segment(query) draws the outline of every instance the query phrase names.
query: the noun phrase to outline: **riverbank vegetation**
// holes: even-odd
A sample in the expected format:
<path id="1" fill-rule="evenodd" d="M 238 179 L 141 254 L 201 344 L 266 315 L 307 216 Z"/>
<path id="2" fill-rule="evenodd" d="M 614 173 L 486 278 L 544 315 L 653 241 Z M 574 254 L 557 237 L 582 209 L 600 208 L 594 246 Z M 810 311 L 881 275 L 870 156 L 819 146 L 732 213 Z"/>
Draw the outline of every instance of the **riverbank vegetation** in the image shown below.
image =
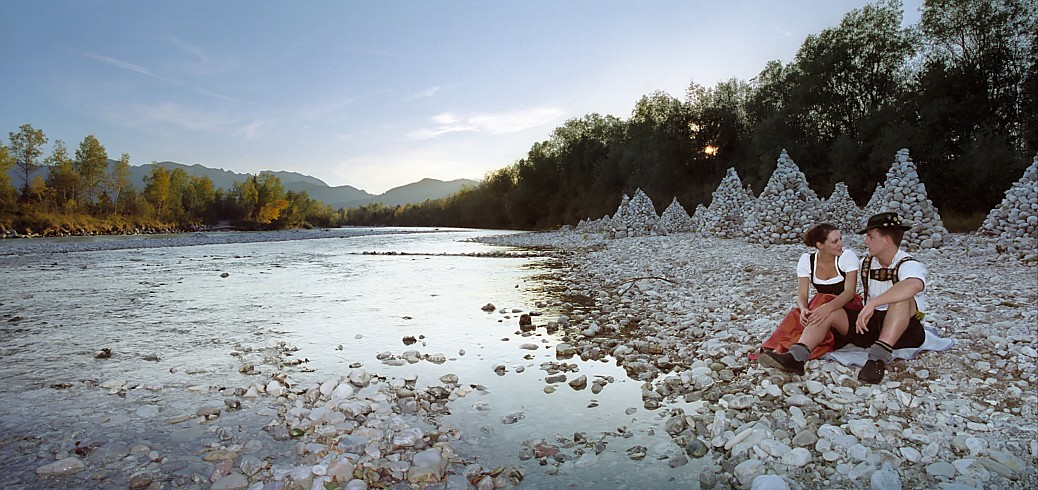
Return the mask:
<path id="1" fill-rule="evenodd" d="M 925 2 L 919 24 L 902 28 L 903 11 L 899 1 L 882 1 L 848 13 L 837 26 L 808 37 L 790 63 L 771 61 L 751 80 L 728 79 L 710 88 L 691 82 L 682 100 L 660 91 L 642 96 L 627 119 L 593 113 L 567 121 L 543 141 L 533 144 L 525 158 L 485 176 L 479 186 L 445 199 L 409 206 L 388 207 L 373 205 L 347 211 L 349 224 L 422 225 L 543 229 L 613 213 L 623 194 L 642 188 L 662 211 L 675 196 L 690 214 L 698 204 L 706 205 L 728 168 L 733 167 L 757 195 L 767 183 L 782 149 L 786 148 L 821 198 L 830 195 L 837 182 L 845 182 L 857 203 L 864 206 L 892 163 L 898 148 L 909 148 L 929 196 L 953 231 L 975 230 L 989 210 L 996 206 L 1038 152 L 1038 40 L 1038 4 L 1033 0 L 938 0 Z"/>
<path id="2" fill-rule="evenodd" d="M 86 136 L 72 155 L 62 140 L 54 141 L 51 154 L 43 158 L 43 148 L 49 140 L 42 130 L 23 123 L 18 132 L 9 133 L 10 146 L 0 145 L 0 229 L 8 233 L 52 235 L 163 232 L 195 229 L 219 224 L 240 229 L 268 229 L 340 226 L 343 222 L 343 213 L 309 197 L 305 192 L 285 191 L 277 176 L 265 173 L 234 184 L 231 189 L 215 188 L 209 178 L 188 175 L 182 168 L 169 171 L 160 165 L 154 167 L 140 192 L 130 181 L 130 155 L 123 153 L 118 161 L 110 165 L 106 149 L 94 135 Z M 16 189 L 7 175 L 12 167 L 22 179 L 22 186 Z M 47 166 L 46 178 L 35 173 L 39 166 Z"/>

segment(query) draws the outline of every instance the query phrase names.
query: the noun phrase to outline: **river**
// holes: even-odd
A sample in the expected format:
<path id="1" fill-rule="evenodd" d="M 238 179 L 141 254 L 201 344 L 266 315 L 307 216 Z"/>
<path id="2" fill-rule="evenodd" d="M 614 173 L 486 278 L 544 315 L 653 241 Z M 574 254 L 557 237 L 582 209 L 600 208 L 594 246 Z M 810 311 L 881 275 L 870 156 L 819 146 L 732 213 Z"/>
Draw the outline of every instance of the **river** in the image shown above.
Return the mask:
<path id="1" fill-rule="evenodd" d="M 500 231 L 448 229 L 348 229 L 298 235 L 286 231 L 243 240 L 241 233 L 199 234 L 141 240 L 113 237 L 0 241 L 0 394 L 0 479 L 6 488 L 47 486 L 35 473 L 37 467 L 88 446 L 97 450 L 87 458 L 87 468 L 63 483 L 72 487 L 98 488 L 127 483 L 134 466 L 158 454 L 169 457 L 163 486 L 194 485 L 207 468 L 191 457 L 200 445 L 222 434 L 168 421 L 224 397 L 214 394 L 213 387 L 248 387 L 258 375 L 240 373 L 244 350 L 281 341 L 299 349 L 290 355 L 302 361 L 290 374 L 299 385 L 346 374 L 354 367 L 388 378 L 417 377 L 418 386 L 434 385 L 442 374 L 454 373 L 465 383 L 486 388 L 452 402 L 445 422 L 462 430 L 455 449 L 487 467 L 510 465 L 524 468 L 523 488 L 686 488 L 697 483 L 698 460 L 671 469 L 663 457 L 680 450 L 662 428 L 668 409 L 645 410 L 639 383 L 610 361 L 564 360 L 590 379 L 612 379 L 599 394 L 557 382 L 549 394 L 542 363 L 553 362 L 561 333 L 520 336 L 518 315 L 535 312 L 535 324 L 543 325 L 567 311 L 551 258 L 471 241 Z M 605 442 L 597 455 L 546 467 L 518 457 L 523 441 L 543 441 L 565 447 L 576 435 Z M 223 424 L 237 424 L 245 441 L 271 419 L 270 409 L 258 404 L 224 416 Z M 397 360 L 408 350 L 443 355 L 447 362 L 385 362 L 386 352 Z M 292 459 L 291 442 L 264 441 L 266 458 Z M 644 445 L 648 457 L 633 461 L 627 449 Z M 97 358 L 102 349 L 110 349 L 111 357 Z M 521 413 L 515 424 L 502 420 Z M 496 311 L 480 309 L 490 302 Z"/>

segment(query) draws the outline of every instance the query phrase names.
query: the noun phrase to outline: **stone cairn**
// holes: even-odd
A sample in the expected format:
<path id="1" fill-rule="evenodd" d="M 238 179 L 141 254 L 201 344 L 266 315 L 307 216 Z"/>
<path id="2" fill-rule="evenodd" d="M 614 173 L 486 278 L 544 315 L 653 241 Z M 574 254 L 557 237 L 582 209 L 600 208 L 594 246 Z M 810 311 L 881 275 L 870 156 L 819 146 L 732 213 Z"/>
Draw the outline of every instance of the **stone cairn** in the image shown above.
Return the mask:
<path id="1" fill-rule="evenodd" d="M 978 231 L 982 234 L 997 237 L 999 246 L 1011 251 L 1034 251 L 1038 246 L 1038 155 L 1036 155 L 1032 163 L 1025 171 L 1022 178 L 1013 184 L 1005 193 L 1005 197 L 999 205 L 990 212 Z"/>
<path id="2" fill-rule="evenodd" d="M 594 220 L 589 219 L 579 221 L 575 228 L 575 232 L 583 234 L 610 234 L 612 227 L 612 218 L 607 214 L 601 218 Z"/>
<path id="3" fill-rule="evenodd" d="M 737 238 L 742 236 L 742 230 L 746 212 L 753 205 L 754 199 L 751 193 L 743 185 L 735 169 L 730 167 L 717 189 L 712 193 L 710 206 L 698 205 L 694 214 L 693 223 L 694 228 L 704 234 L 713 235 L 723 238 Z"/>
<path id="4" fill-rule="evenodd" d="M 805 231 L 822 219 L 822 204 L 814 191 L 809 188 L 805 175 L 783 149 L 777 162 L 777 166 L 763 191 L 747 214 L 743 229 L 748 241 L 752 243 L 775 244 L 800 242 Z"/>
<path id="5" fill-rule="evenodd" d="M 855 233 L 859 229 L 862 222 L 867 218 L 864 214 L 864 212 L 853 200 L 849 194 L 848 188 L 846 184 L 842 182 L 837 182 L 831 197 L 823 202 L 824 215 L 822 220 L 838 227 L 844 236 Z"/>
<path id="6" fill-rule="evenodd" d="M 635 192 L 633 200 L 625 194 L 619 207 L 612 219 L 612 238 L 620 238 L 646 236 L 667 235 L 666 230 L 663 226 L 650 198 L 639 188 Z"/>
<path id="7" fill-rule="evenodd" d="M 928 198 L 924 184 L 919 179 L 916 166 L 909 156 L 909 150 L 905 148 L 898 151 L 893 164 L 886 174 L 886 182 L 877 188 L 865 209 L 865 217 L 884 212 L 895 212 L 914 226 L 905 233 L 902 246 L 909 250 L 940 248 L 944 243 L 945 238 L 949 236 L 936 208 Z"/>
<path id="8" fill-rule="evenodd" d="M 670 205 L 666 209 L 661 216 L 661 221 L 665 229 L 670 233 L 692 232 L 693 228 L 692 219 L 684 208 L 675 197 Z"/>

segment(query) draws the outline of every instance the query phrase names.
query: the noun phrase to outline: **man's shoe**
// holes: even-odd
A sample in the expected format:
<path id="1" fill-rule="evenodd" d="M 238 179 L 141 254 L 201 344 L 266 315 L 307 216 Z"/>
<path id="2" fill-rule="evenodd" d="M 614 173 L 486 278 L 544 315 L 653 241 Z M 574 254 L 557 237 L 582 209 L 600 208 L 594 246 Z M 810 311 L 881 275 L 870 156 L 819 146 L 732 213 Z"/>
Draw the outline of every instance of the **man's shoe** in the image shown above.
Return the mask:
<path id="1" fill-rule="evenodd" d="M 858 379 L 863 382 L 871 384 L 876 384 L 883 380 L 885 370 L 885 362 L 878 360 L 868 360 L 858 374 Z"/>
<path id="2" fill-rule="evenodd" d="M 788 353 L 777 353 L 773 351 L 766 351 L 760 354 L 759 361 L 763 364 L 784 371 L 800 375 L 804 375 L 805 371 L 804 368 L 805 362 L 795 360 L 792 355 Z"/>

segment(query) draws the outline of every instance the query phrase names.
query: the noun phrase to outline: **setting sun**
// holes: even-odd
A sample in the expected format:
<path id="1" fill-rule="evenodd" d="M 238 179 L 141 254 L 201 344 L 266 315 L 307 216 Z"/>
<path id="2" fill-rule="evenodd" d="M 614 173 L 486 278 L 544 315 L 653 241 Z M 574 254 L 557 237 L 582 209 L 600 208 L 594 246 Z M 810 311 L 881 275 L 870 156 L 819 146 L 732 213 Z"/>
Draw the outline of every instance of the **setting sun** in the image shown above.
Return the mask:
<path id="1" fill-rule="evenodd" d="M 715 156 L 717 152 L 718 148 L 711 146 L 706 146 L 704 150 L 704 153 L 709 156 Z"/>

